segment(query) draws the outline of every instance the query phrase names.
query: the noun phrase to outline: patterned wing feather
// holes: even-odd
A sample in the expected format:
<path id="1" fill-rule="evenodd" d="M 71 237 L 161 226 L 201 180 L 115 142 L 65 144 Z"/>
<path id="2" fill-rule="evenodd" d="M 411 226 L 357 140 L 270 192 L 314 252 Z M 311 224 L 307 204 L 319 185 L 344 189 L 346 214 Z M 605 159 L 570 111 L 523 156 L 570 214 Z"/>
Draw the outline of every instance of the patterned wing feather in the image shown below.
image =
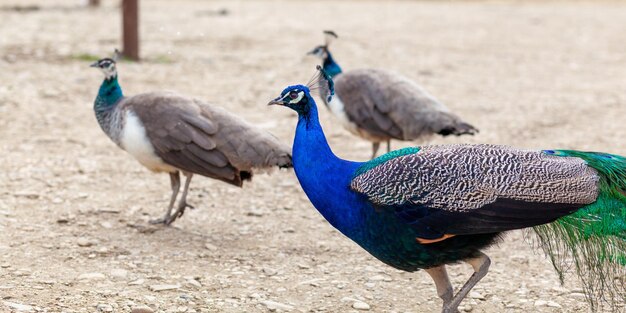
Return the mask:
<path id="1" fill-rule="evenodd" d="M 477 131 L 474 127 L 454 115 L 441 103 L 415 83 L 399 75 L 387 71 L 370 69 L 354 70 L 338 76 L 335 81 L 335 87 L 336 93 L 343 103 L 347 115 L 350 120 L 361 128 L 378 137 L 411 140 L 434 134 L 449 135 L 473 134 Z"/>
<path id="2" fill-rule="evenodd" d="M 411 224 L 427 238 L 432 238 L 446 234 L 468 234 L 498 232 L 532 226 L 550 222 L 595 201 L 598 195 L 598 173 L 579 158 L 557 157 L 538 151 L 518 150 L 502 146 L 482 145 L 423 146 L 419 152 L 400 156 L 383 162 L 356 176 L 351 183 L 352 189 L 367 196 L 375 206 L 393 208 L 399 217 Z"/>

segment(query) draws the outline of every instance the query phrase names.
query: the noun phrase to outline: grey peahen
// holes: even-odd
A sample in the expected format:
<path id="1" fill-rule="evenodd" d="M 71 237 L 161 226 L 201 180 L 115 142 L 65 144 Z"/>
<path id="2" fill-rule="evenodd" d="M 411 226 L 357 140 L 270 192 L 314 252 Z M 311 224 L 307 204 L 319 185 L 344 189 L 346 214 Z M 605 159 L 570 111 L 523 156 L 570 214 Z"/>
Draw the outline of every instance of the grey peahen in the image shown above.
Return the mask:
<path id="1" fill-rule="evenodd" d="M 478 130 L 452 113 L 439 101 L 414 82 L 400 75 L 389 71 L 376 69 L 362 69 L 354 70 L 344 73 L 329 51 L 329 43 L 338 36 L 333 31 L 325 31 L 326 43 L 316 47 L 308 53 L 320 57 L 323 61 L 323 68 L 335 81 L 335 96 L 329 101 L 322 97 L 325 104 L 347 130 L 354 134 L 372 142 L 372 158 L 375 157 L 381 142 L 387 142 L 387 152 L 390 152 L 390 139 L 409 141 L 424 139 L 435 134 L 444 136 L 453 135 L 475 134 Z"/>
<path id="2" fill-rule="evenodd" d="M 115 59 L 105 58 L 90 65 L 102 70 L 105 77 L 94 103 L 94 109 L 97 120 L 102 129 L 112 141 L 135 158 L 144 166 L 154 172 L 167 172 L 170 176 L 172 195 L 164 218 L 151 221 L 168 225 L 183 214 L 187 207 L 194 208 L 187 203 L 186 199 L 192 176 L 196 174 L 220 180 L 236 186 L 242 186 L 244 180 L 251 180 L 254 169 L 292 166 L 289 148 L 268 132 L 258 129 L 222 109 L 198 100 L 170 92 L 151 92 L 128 97 L 123 95 L 118 79 Z M 172 213 L 180 187 L 180 171 L 186 176 L 183 192 L 175 211 Z"/>

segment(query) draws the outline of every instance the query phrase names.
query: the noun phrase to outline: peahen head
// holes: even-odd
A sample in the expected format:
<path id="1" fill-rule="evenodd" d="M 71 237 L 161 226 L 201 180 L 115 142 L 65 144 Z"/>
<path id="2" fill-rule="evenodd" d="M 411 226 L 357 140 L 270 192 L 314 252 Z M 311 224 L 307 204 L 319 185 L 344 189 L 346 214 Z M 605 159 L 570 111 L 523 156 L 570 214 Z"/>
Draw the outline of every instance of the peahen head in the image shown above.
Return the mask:
<path id="1" fill-rule="evenodd" d="M 323 60 L 326 60 L 329 56 L 330 54 L 328 48 L 329 44 L 335 39 L 339 37 L 338 36 L 335 32 L 329 30 L 325 30 L 327 31 L 324 31 L 325 39 L 325 43 L 324 45 L 320 45 L 316 47 L 312 50 L 307 53 L 307 54 L 316 56 Z"/>
<path id="2" fill-rule="evenodd" d="M 334 39 L 338 38 L 338 35 L 332 31 L 326 30 L 328 31 L 324 31 L 325 39 L 325 44 L 317 46 L 306 54 L 311 55 L 321 58 L 323 66 L 327 73 L 333 76 L 340 74 L 342 71 L 340 66 L 336 63 L 331 54 L 328 48 L 330 44 Z"/>
<path id="3" fill-rule="evenodd" d="M 310 83 L 306 85 L 295 85 L 287 87 L 281 92 L 280 96 L 270 101 L 267 105 L 280 105 L 288 107 L 296 111 L 301 116 L 308 114 L 311 108 L 315 106 L 315 102 L 311 94 L 311 90 L 323 90 L 329 102 L 334 94 L 334 82 L 330 76 L 319 64 L 317 67 L 318 73 L 311 78 Z"/>
<path id="4" fill-rule="evenodd" d="M 104 73 L 106 79 L 109 80 L 113 78 L 117 77 L 116 61 L 120 58 L 121 54 L 119 50 L 115 49 L 114 53 L 113 58 L 104 58 L 97 61 L 90 65 L 91 67 L 98 68 Z"/>
<path id="5" fill-rule="evenodd" d="M 90 65 L 92 67 L 99 68 L 104 74 L 106 79 L 108 80 L 112 78 L 117 77 L 116 63 L 114 59 L 108 58 L 103 58 Z"/>

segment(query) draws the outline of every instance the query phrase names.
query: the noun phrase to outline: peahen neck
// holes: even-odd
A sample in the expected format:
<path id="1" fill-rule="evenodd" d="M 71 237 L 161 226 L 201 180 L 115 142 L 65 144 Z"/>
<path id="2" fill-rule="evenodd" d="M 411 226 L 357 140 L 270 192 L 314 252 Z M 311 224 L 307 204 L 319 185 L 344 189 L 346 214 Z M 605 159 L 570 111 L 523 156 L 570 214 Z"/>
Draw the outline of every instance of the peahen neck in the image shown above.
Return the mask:
<path id="1" fill-rule="evenodd" d="M 323 62 L 323 67 L 326 72 L 332 77 L 334 77 L 339 74 L 343 72 L 342 71 L 341 67 L 337 64 L 329 51 L 327 51 L 327 55 Z"/>
<path id="2" fill-rule="evenodd" d="M 359 211 L 362 207 L 358 201 L 363 201 L 349 188 L 352 175 L 361 163 L 342 160 L 335 155 L 328 144 L 318 118 L 317 108 L 313 99 L 309 94 L 311 108 L 306 112 L 299 112 L 299 116 L 293 148 L 293 162 L 296 175 L 303 189 L 317 210 L 336 228 L 349 237 L 357 236 L 361 215 Z"/>
<path id="3" fill-rule="evenodd" d="M 96 112 L 112 110 L 115 106 L 123 96 L 122 90 L 119 84 L 117 75 L 110 78 L 105 78 L 103 82 L 100 87 L 98 94 L 94 103 L 94 109 Z"/>
<path id="4" fill-rule="evenodd" d="M 97 120 L 100 126 L 105 133 L 115 141 L 117 142 L 117 138 L 116 134 L 113 130 L 117 129 L 115 109 L 123 96 L 122 90 L 118 82 L 117 74 L 110 78 L 106 78 L 101 85 L 97 96 L 94 103 L 94 109 Z"/>

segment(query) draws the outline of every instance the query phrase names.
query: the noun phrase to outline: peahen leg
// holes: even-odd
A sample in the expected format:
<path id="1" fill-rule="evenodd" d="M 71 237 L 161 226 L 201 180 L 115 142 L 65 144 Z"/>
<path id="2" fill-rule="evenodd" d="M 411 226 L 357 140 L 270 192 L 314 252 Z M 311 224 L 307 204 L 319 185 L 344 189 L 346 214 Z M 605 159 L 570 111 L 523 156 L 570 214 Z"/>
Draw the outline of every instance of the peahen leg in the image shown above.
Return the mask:
<path id="1" fill-rule="evenodd" d="M 170 201 L 168 208 L 164 217 L 150 221 L 151 224 L 159 224 L 166 223 L 170 219 L 171 213 L 175 203 L 180 187 L 180 176 L 178 171 L 176 172 L 170 173 L 170 181 L 171 185 L 172 193 Z"/>
<path id="2" fill-rule="evenodd" d="M 380 145 L 380 142 L 373 142 L 372 145 L 372 155 L 371 159 L 373 159 L 375 158 Z"/>
<path id="3" fill-rule="evenodd" d="M 437 291 L 438 296 L 443 300 L 443 307 L 444 313 L 447 306 L 449 305 L 453 298 L 453 289 L 451 284 L 444 264 L 440 266 L 424 270 L 431 276 L 431 277 L 435 283 Z M 459 312 L 457 311 L 451 311 L 454 312 Z"/>
<path id="4" fill-rule="evenodd" d="M 183 216 L 184 212 L 187 207 L 193 209 L 194 207 L 188 204 L 187 205 L 186 199 L 188 192 L 188 191 L 193 174 L 185 172 L 183 173 L 186 177 L 186 179 L 183 191 L 183 193 L 180 200 L 179 201 L 177 209 L 165 222 L 166 225 L 169 225 L 174 222 L 177 218 Z"/>
<path id="5" fill-rule="evenodd" d="M 391 151 L 390 148 L 391 150 L 390 145 L 390 139 L 388 139 L 387 142 L 387 152 L 390 152 Z"/>
<path id="6" fill-rule="evenodd" d="M 474 268 L 474 273 L 457 293 L 453 298 L 451 302 L 446 306 L 444 306 L 443 313 L 448 313 L 457 312 L 457 309 L 462 300 L 465 298 L 470 291 L 487 273 L 491 263 L 490 258 L 482 252 L 478 252 L 480 253 L 478 257 L 472 259 L 464 260 Z"/>

